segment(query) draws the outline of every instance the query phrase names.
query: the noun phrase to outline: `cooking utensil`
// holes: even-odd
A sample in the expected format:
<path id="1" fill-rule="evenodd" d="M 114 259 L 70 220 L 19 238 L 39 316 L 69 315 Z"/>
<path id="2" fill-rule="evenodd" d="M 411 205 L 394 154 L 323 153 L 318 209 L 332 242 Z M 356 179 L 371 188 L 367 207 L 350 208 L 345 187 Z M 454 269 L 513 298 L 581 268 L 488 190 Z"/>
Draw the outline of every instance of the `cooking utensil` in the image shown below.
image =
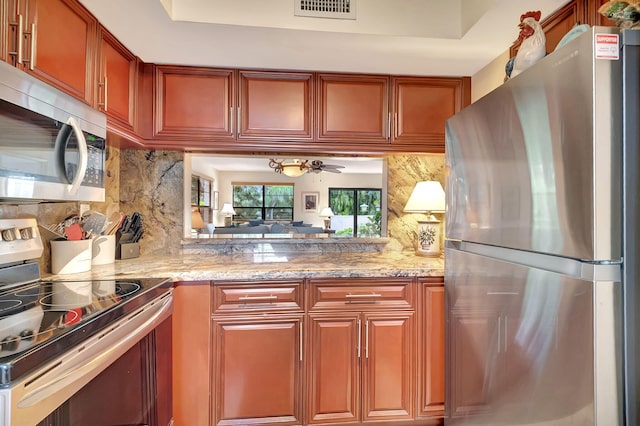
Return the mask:
<path id="1" fill-rule="evenodd" d="M 75 241 L 76 240 L 82 240 L 84 235 L 83 229 L 81 225 L 79 223 L 75 223 L 65 228 L 65 235 L 67 240 Z"/>
<path id="2" fill-rule="evenodd" d="M 100 235 L 103 231 L 104 228 L 107 221 L 107 217 L 103 214 L 96 212 L 94 212 L 84 216 L 83 221 L 82 228 L 87 234 L 92 235 Z"/>

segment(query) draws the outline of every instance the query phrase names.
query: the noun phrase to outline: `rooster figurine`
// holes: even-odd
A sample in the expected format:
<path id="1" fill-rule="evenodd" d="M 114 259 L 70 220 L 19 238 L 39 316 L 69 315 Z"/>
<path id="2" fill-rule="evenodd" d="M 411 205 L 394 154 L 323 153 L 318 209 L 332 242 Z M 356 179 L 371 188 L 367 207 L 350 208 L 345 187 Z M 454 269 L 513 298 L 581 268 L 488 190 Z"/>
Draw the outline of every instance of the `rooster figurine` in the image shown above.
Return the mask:
<path id="1" fill-rule="evenodd" d="M 598 10 L 600 14 L 610 19 L 614 20 L 617 26 L 624 29 L 640 29 L 640 1 L 631 2 L 611 0 L 603 4 Z"/>
<path id="2" fill-rule="evenodd" d="M 539 22 L 541 15 L 540 11 L 531 11 L 521 15 L 519 24 L 520 30 L 518 39 L 521 43 L 516 55 L 507 65 L 507 77 L 514 77 L 538 61 L 546 55 L 546 38 L 543 30 Z"/>

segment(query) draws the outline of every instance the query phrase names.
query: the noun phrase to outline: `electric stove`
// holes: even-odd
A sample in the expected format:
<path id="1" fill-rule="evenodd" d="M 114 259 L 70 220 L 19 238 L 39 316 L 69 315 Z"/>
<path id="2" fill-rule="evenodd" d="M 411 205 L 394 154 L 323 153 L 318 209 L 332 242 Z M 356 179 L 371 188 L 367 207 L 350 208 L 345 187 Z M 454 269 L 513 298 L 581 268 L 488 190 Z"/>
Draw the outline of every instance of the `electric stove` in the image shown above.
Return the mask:
<path id="1" fill-rule="evenodd" d="M 142 310 L 149 303 L 171 293 L 172 281 L 166 278 L 149 278 L 98 280 L 42 280 L 36 260 L 42 253 L 42 241 L 36 219 L 0 219 L 0 388 L 10 387 L 25 376 L 58 357 L 107 331 L 120 321 Z"/>

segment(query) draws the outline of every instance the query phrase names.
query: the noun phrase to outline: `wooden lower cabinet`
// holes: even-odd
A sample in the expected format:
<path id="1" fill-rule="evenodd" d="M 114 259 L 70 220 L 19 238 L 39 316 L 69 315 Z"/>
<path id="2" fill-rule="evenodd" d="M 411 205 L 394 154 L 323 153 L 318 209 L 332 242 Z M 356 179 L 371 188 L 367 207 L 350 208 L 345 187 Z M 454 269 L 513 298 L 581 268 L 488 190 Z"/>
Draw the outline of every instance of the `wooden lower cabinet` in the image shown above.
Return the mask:
<path id="1" fill-rule="evenodd" d="M 418 323 L 418 375 L 419 379 L 417 416 L 422 417 L 442 416 L 444 412 L 445 386 L 445 358 L 444 354 L 445 334 L 444 282 L 442 277 L 432 277 L 419 280 L 419 289 L 420 315 Z"/>
<path id="2" fill-rule="evenodd" d="M 213 425 L 240 424 L 275 423 L 285 425 L 302 423 L 302 314 L 298 315 L 279 315 L 221 318 L 213 318 L 213 328 L 215 352 L 213 366 L 213 398 L 214 413 Z"/>
<path id="3" fill-rule="evenodd" d="M 210 337 L 202 342 L 211 342 L 210 375 L 210 425 L 278 424 L 283 425 L 357 424 L 372 423 L 391 425 L 434 425 L 443 423 L 444 375 L 443 278 L 371 278 L 327 279 L 213 282 L 210 298 Z M 193 414 L 178 409 L 175 424 L 205 424 L 201 415 L 197 422 L 187 423 L 177 420 L 196 419 Z M 199 365 L 193 364 L 191 379 L 205 394 L 207 390 L 195 376 L 203 377 Z M 204 296 L 200 286 L 177 286 L 179 296 L 187 292 Z M 176 388 L 197 398 L 200 393 L 185 384 Z M 187 399 L 184 394 L 175 398 L 186 404 Z M 191 327 L 204 330 L 200 321 Z"/>
<path id="4" fill-rule="evenodd" d="M 369 421 L 411 419 L 413 415 L 413 381 L 415 376 L 413 350 L 413 312 L 395 312 L 391 313 L 365 313 L 309 314 L 309 345 L 307 422 L 311 424 L 332 423 L 359 423 Z"/>

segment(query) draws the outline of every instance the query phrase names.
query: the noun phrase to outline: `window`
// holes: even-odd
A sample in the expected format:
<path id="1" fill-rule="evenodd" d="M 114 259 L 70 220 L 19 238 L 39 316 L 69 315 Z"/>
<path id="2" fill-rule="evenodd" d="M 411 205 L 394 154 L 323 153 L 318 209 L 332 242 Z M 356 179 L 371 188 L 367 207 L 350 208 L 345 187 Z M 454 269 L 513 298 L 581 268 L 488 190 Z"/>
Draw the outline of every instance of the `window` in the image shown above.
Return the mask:
<path id="1" fill-rule="evenodd" d="M 267 220 L 293 220 L 294 192 L 294 184 L 233 184 L 233 206 L 236 213 L 235 220 L 256 220 L 260 219 Z"/>
<path id="2" fill-rule="evenodd" d="M 329 188 L 329 205 L 335 215 L 331 218 L 331 228 L 336 231 L 336 235 L 370 237 L 381 237 L 381 189 L 377 188 Z"/>

